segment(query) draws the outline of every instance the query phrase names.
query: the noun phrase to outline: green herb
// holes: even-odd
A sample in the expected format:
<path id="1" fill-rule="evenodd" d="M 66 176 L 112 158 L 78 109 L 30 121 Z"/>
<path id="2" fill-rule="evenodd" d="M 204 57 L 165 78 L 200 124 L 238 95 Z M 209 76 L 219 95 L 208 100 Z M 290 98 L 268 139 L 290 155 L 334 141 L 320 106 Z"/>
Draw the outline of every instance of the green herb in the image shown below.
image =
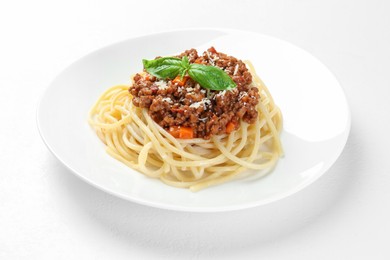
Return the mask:
<path id="1" fill-rule="evenodd" d="M 184 56 L 182 59 L 182 66 L 184 69 L 181 74 L 181 81 L 190 68 L 190 64 L 187 56 Z"/>
<path id="2" fill-rule="evenodd" d="M 143 60 L 143 64 L 146 71 L 154 76 L 158 78 L 167 79 L 173 79 L 179 75 L 183 78 L 187 73 L 192 79 L 199 83 L 202 87 L 213 90 L 228 90 L 232 89 L 236 87 L 235 83 L 227 73 L 221 69 L 217 67 L 198 64 L 190 64 L 187 56 L 184 56 L 181 60 L 177 58 L 170 57 L 166 57 L 153 60 Z"/>
<path id="3" fill-rule="evenodd" d="M 189 76 L 203 87 L 208 89 L 217 90 L 228 90 L 232 89 L 236 87 L 235 83 L 226 72 L 221 69 L 217 67 L 212 66 L 208 66 L 197 64 L 191 64 L 190 68 L 188 71 Z"/>
<path id="4" fill-rule="evenodd" d="M 182 60 L 181 60 L 177 58 L 168 57 L 164 57 L 166 58 L 161 58 L 153 60 L 143 60 L 143 64 L 145 69 L 151 74 L 156 77 L 159 78 L 167 79 L 167 78 L 171 79 L 175 78 L 178 74 L 183 73 L 184 69 L 182 65 Z"/>

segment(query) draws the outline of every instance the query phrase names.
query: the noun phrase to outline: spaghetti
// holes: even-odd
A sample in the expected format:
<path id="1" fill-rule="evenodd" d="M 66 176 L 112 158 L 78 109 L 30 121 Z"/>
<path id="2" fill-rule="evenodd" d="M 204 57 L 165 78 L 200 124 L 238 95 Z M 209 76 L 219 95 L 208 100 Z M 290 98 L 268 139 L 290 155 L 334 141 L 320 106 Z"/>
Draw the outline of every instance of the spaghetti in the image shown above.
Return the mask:
<path id="1" fill-rule="evenodd" d="M 257 75 L 251 63 L 246 62 L 253 79 L 252 85 L 259 89 L 260 101 L 256 107 L 258 114 L 256 122 L 252 125 L 240 120 L 239 129 L 228 134 L 216 135 L 207 140 L 202 138 L 184 139 L 176 139 L 150 117 L 146 108 L 136 107 L 132 102 L 132 95 L 128 92 L 129 86 L 125 85 L 113 86 L 103 93 L 89 113 L 89 122 L 105 145 L 108 154 L 130 167 L 152 178 L 158 178 L 165 183 L 175 187 L 188 188 L 192 191 L 197 191 L 208 187 L 226 182 L 236 178 L 246 169 L 253 169 L 259 171 L 257 176 L 264 175 L 272 170 L 283 152 L 279 136 L 282 126 L 282 118 L 281 113 L 265 85 Z"/>

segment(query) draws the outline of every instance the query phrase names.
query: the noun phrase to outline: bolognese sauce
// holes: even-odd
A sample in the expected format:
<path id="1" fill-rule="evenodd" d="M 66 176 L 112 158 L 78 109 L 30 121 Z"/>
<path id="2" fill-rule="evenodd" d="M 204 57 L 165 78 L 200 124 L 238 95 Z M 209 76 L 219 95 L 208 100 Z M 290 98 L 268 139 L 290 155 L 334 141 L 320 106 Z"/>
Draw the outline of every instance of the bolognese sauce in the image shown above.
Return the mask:
<path id="1" fill-rule="evenodd" d="M 194 63 L 218 67 L 225 71 L 238 86 L 234 89 L 221 91 L 205 89 L 188 76 L 181 77 L 179 76 L 174 79 L 158 79 L 145 71 L 141 73 L 137 73 L 133 78 L 134 82 L 129 90 L 133 97 L 132 101 L 135 106 L 148 109 L 148 113 L 153 120 L 175 137 L 180 138 L 197 138 L 210 139 L 211 136 L 229 133 L 239 128 L 241 119 L 250 124 L 256 123 L 258 112 L 256 108 L 260 98 L 258 88 L 252 85 L 252 76 L 246 67 L 245 63 L 234 57 L 216 51 L 214 47 L 211 47 L 201 55 L 194 49 L 187 50 L 176 57 L 181 58 L 186 55 L 190 63 Z M 176 131 L 181 128 L 187 131 Z"/>

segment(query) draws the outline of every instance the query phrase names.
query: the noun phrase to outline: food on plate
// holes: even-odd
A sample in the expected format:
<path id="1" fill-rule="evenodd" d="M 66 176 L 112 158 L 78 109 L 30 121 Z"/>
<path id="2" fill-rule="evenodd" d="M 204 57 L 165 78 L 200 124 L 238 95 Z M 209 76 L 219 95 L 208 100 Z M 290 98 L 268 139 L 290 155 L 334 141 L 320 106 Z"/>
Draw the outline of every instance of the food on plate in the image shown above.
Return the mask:
<path id="1" fill-rule="evenodd" d="M 252 64 L 227 55 L 212 47 L 200 54 L 194 49 L 187 50 L 179 55 L 168 57 L 160 57 L 150 60 L 143 60 L 144 70 L 132 76 L 132 84 L 114 86 L 105 91 L 90 111 L 89 122 L 105 145 L 109 154 L 130 167 L 152 178 L 158 178 L 165 183 L 177 187 L 183 187 L 195 191 L 247 175 L 243 172 L 249 168 L 265 174 L 273 169 L 283 152 L 279 136 L 282 126 L 282 118 L 280 110 L 275 104 L 267 88 L 255 72 Z"/>

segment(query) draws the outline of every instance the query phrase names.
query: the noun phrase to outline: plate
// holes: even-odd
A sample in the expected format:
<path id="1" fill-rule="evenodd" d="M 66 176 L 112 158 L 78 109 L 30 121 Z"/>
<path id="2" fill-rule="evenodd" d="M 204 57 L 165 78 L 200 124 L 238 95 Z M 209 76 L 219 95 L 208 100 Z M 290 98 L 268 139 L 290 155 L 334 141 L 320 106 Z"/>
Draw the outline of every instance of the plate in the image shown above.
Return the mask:
<path id="1" fill-rule="evenodd" d="M 137 203 L 160 208 L 185 211 L 209 212 L 235 210 L 262 205 L 284 198 L 302 189 L 317 180 L 333 164 L 340 154 L 346 142 L 350 127 L 350 113 L 342 88 L 331 72 L 317 59 L 307 52 L 287 42 L 268 36 L 254 33 L 222 29 L 194 29 L 153 34 L 126 40 L 95 51 L 76 61 L 55 78 L 43 95 L 37 109 L 37 121 L 40 134 L 50 151 L 77 176 L 96 187 L 114 195 Z M 202 51 L 213 45 L 218 50 L 243 60 L 251 60 L 258 74 L 268 87 L 284 116 L 284 128 L 281 134 L 281 138 L 285 153 L 271 173 L 262 178 L 251 177 L 231 182 L 194 193 L 188 190 L 168 186 L 157 180 L 149 178 L 110 157 L 105 151 L 104 146 L 87 123 L 88 111 L 100 95 L 110 86 L 130 83 L 130 75 L 142 70 L 142 59 L 151 59 L 157 56 L 168 56 L 192 48 Z"/>

